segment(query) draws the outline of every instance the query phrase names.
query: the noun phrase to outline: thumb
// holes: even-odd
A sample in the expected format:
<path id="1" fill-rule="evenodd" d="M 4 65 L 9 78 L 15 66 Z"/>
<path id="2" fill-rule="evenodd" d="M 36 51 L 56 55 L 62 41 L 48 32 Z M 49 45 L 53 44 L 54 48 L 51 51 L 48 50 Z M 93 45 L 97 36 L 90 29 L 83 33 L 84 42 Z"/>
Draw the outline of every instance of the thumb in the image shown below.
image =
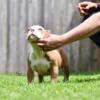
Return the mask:
<path id="1" fill-rule="evenodd" d="M 88 5 L 90 6 L 86 6 L 86 10 L 87 8 L 89 10 L 91 7 L 92 9 L 92 5 Z"/>
<path id="2" fill-rule="evenodd" d="M 40 39 L 39 38 L 38 43 L 46 43 L 46 40 L 44 39 Z"/>
<path id="3" fill-rule="evenodd" d="M 45 45 L 42 43 L 38 43 L 36 44 L 40 47 L 43 47 Z"/>
<path id="4" fill-rule="evenodd" d="M 42 47 L 48 43 L 43 39 L 39 39 L 37 45 L 41 47 Z"/>

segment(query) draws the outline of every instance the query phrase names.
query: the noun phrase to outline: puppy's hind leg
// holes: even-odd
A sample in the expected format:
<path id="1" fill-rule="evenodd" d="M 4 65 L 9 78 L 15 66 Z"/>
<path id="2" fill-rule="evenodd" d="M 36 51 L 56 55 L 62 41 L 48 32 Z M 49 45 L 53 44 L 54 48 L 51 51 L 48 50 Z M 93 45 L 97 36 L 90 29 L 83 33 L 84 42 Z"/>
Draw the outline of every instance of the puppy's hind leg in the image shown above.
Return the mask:
<path id="1" fill-rule="evenodd" d="M 62 65 L 61 66 L 63 67 L 64 71 L 64 81 L 70 80 L 69 79 L 69 66 L 67 56 L 62 48 L 60 48 L 59 51 L 61 55 L 62 59 Z"/>
<path id="2" fill-rule="evenodd" d="M 53 66 L 51 72 L 51 82 L 54 83 L 56 82 L 59 71 L 58 66 Z"/>
<path id="3" fill-rule="evenodd" d="M 63 79 L 64 82 L 69 80 L 69 66 L 65 65 L 63 65 L 64 71 L 64 81 Z"/>

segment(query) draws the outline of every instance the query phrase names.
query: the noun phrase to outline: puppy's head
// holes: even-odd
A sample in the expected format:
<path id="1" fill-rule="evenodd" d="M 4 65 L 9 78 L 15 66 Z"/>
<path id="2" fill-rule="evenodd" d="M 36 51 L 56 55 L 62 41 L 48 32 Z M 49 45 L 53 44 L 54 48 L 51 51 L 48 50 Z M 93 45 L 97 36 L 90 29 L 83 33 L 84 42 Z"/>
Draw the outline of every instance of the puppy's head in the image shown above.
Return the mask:
<path id="1" fill-rule="evenodd" d="M 28 30 L 26 37 L 29 42 L 36 42 L 40 39 L 41 39 L 45 38 L 49 36 L 49 34 L 48 30 L 45 30 L 42 26 L 36 25 L 29 27 Z"/>

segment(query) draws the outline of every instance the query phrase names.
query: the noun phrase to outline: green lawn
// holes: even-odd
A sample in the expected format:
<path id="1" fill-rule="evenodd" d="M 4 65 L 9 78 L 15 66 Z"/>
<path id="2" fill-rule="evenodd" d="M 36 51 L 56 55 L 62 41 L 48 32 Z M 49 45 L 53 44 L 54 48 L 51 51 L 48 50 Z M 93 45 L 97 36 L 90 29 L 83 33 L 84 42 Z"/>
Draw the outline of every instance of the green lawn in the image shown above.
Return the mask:
<path id="1" fill-rule="evenodd" d="M 37 78 L 35 78 L 35 83 L 33 83 L 30 85 L 27 84 L 27 81 L 25 76 L 9 75 L 0 74 L 0 100 L 100 100 L 100 73 L 94 73 L 90 74 L 92 73 L 88 74 L 81 74 L 71 75 L 69 81 L 70 82 L 63 83 L 62 81 L 63 77 L 59 76 L 58 81 L 56 84 L 51 84 L 49 80 L 50 80 L 49 77 L 45 77 L 45 82 L 41 84 L 40 85 L 37 81 Z"/>

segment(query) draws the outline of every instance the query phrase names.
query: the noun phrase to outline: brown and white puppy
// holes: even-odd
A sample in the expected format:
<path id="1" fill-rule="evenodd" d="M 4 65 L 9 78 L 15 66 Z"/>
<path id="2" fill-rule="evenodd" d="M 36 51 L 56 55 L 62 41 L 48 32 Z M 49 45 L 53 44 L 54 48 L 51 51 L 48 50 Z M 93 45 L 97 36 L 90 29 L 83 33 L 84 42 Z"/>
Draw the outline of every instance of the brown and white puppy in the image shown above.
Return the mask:
<path id="1" fill-rule="evenodd" d="M 27 75 L 28 83 L 31 83 L 33 78 L 34 78 L 34 72 L 36 71 L 38 74 L 39 82 L 41 83 L 43 80 L 43 76 L 46 75 L 51 74 L 51 82 L 55 82 L 57 78 L 59 70 L 59 69 L 63 67 L 64 69 L 64 81 L 68 80 L 69 76 L 69 67 L 68 63 L 67 58 L 63 50 L 64 49 L 56 49 L 48 52 L 44 52 L 37 44 L 36 41 L 37 43 L 38 39 L 43 38 L 45 38 L 49 36 L 49 34 L 48 30 L 46 30 L 41 26 L 37 25 L 33 25 L 35 26 L 31 26 L 28 30 L 27 37 L 28 42 L 31 44 L 31 50 L 29 51 L 28 58 L 28 66 Z"/>

